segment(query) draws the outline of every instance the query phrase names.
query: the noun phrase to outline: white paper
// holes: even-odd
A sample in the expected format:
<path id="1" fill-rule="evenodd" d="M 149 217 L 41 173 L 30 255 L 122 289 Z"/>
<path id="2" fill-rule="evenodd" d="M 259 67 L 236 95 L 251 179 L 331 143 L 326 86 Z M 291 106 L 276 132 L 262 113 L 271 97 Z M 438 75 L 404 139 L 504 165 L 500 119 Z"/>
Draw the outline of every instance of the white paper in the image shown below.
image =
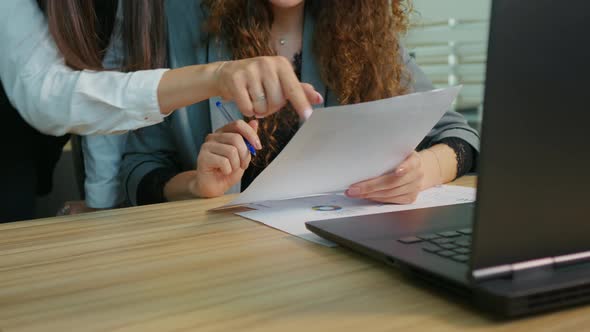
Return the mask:
<path id="1" fill-rule="evenodd" d="M 237 213 L 236 214 L 265 224 L 269 226 L 310 241 L 329 246 L 335 246 L 335 244 L 316 235 L 306 229 L 305 222 L 310 221 L 330 219 L 399 211 L 439 206 L 474 202 L 476 193 L 474 188 L 444 185 L 426 190 L 420 193 L 416 202 L 408 205 L 381 204 L 369 201 L 348 198 L 342 194 L 332 194 L 298 198 L 286 200 L 277 200 L 267 201 L 247 205 L 255 210 Z"/>
<path id="2" fill-rule="evenodd" d="M 409 155 L 449 108 L 459 92 L 460 86 L 412 94 L 366 103 L 317 109 L 272 163 L 253 181 L 249 187 L 227 206 L 251 203 L 262 201 L 286 199 L 346 190 L 351 184 L 381 175 L 394 169 Z"/>

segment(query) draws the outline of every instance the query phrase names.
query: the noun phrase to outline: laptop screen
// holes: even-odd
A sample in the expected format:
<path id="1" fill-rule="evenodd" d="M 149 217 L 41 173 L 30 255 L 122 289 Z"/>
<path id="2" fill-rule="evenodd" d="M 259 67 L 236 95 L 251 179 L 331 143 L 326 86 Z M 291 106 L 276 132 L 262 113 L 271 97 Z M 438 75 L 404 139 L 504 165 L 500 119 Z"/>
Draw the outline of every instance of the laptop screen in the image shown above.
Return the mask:
<path id="1" fill-rule="evenodd" d="M 589 250 L 590 220 L 590 150 L 586 142 L 590 123 L 590 83 L 590 45 L 588 41 L 590 2 L 586 0 L 557 1 L 553 0 L 494 0 L 492 8 L 482 135 L 482 149 L 472 264 L 475 269 Z"/>

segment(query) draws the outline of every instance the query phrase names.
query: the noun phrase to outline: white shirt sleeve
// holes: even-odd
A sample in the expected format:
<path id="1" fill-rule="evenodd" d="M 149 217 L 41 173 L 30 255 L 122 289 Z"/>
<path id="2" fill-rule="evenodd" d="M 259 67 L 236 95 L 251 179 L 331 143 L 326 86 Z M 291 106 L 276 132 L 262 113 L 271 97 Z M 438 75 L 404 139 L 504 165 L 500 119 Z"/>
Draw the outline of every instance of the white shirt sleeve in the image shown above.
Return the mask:
<path id="1" fill-rule="evenodd" d="M 0 0 L 0 44 L 2 48 L 0 55 L 0 77 L 7 95 L 13 105 L 27 122 L 41 132 L 52 135 L 62 135 L 66 133 L 86 134 L 108 134 L 131 130 L 161 122 L 164 116 L 160 112 L 157 97 L 157 89 L 162 76 L 167 69 L 148 70 L 131 73 L 80 71 L 75 71 L 66 66 L 48 30 L 46 21 L 35 0 Z"/>
<path id="2" fill-rule="evenodd" d="M 117 135 L 82 136 L 82 146 L 84 159 L 85 177 L 85 200 L 88 207 L 100 209 L 114 208 L 121 204 L 124 200 L 124 195 L 119 174 L 121 161 L 124 152 L 128 133 Z"/>

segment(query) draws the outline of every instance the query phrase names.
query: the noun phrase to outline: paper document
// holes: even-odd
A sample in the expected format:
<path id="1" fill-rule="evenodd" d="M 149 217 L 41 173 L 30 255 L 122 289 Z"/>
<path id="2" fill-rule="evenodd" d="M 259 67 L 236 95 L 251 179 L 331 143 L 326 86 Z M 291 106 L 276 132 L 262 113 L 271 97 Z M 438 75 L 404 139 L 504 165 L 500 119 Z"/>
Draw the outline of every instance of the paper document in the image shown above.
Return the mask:
<path id="1" fill-rule="evenodd" d="M 453 87 L 420 93 L 416 93 L 377 101 L 359 104 L 325 108 L 316 110 L 272 163 L 253 181 L 249 187 L 227 206 L 237 205 L 272 200 L 286 199 L 346 190 L 351 184 L 384 174 L 395 169 L 415 148 L 451 106 L 461 87 Z"/>
<path id="2" fill-rule="evenodd" d="M 313 242 L 329 246 L 336 245 L 312 233 L 306 229 L 305 222 L 310 221 L 365 215 L 438 206 L 474 202 L 476 189 L 464 187 L 444 185 L 426 190 L 420 193 L 415 203 L 407 205 L 383 204 L 365 200 L 350 199 L 342 194 L 333 194 L 307 197 L 285 200 L 266 201 L 247 205 L 255 210 L 237 213 L 236 214 L 265 224 L 272 227 Z"/>

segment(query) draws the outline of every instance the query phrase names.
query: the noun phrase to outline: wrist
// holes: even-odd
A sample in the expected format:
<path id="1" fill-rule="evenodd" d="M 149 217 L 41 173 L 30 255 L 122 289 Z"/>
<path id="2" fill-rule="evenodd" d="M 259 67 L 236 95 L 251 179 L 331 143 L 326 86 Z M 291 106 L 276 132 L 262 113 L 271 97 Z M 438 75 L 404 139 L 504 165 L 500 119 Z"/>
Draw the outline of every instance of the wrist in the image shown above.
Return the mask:
<path id="1" fill-rule="evenodd" d="M 213 63 L 207 64 L 203 70 L 204 74 L 203 76 L 205 79 L 205 84 L 208 88 L 210 96 L 224 96 L 224 90 L 221 78 L 222 72 L 227 65 L 230 61 L 219 61 Z"/>
<path id="2" fill-rule="evenodd" d="M 194 93 L 195 91 L 199 91 L 203 94 L 204 100 L 216 96 L 220 94 L 220 86 L 216 71 L 219 66 L 222 62 L 217 62 L 203 65 L 197 65 L 191 66 L 192 70 L 191 71 L 189 87 L 189 91 L 186 92 Z"/>
<path id="3" fill-rule="evenodd" d="M 196 198 L 201 197 L 200 192 L 199 186 L 199 182 L 196 176 L 192 177 L 188 182 L 187 184 L 188 186 L 188 193 L 194 198 Z"/>
<path id="4" fill-rule="evenodd" d="M 435 186 L 440 185 L 444 182 L 443 177 L 441 165 L 438 157 L 435 152 L 429 149 L 426 149 L 419 152 L 422 161 L 421 165 L 424 176 L 421 190 L 427 189 Z"/>
<path id="5" fill-rule="evenodd" d="M 194 197 L 199 197 L 198 193 L 198 189 L 195 171 L 186 171 L 178 174 L 172 178 L 164 185 L 163 194 L 166 201 L 175 201 L 196 198 Z"/>
<path id="6" fill-rule="evenodd" d="M 157 92 L 161 113 L 166 115 L 179 108 L 194 104 L 199 102 L 221 94 L 221 85 L 218 78 L 215 73 L 221 63 L 215 63 L 200 65 L 195 65 L 174 69 L 165 72 L 160 81 Z"/>
<path id="7" fill-rule="evenodd" d="M 223 88 L 221 81 L 222 69 L 231 61 L 219 61 L 221 62 L 216 62 L 211 64 L 211 68 L 208 68 L 213 71 L 210 74 L 210 80 L 212 88 L 213 92 L 214 91 L 213 95 L 218 96 L 222 96 L 224 95 Z"/>

